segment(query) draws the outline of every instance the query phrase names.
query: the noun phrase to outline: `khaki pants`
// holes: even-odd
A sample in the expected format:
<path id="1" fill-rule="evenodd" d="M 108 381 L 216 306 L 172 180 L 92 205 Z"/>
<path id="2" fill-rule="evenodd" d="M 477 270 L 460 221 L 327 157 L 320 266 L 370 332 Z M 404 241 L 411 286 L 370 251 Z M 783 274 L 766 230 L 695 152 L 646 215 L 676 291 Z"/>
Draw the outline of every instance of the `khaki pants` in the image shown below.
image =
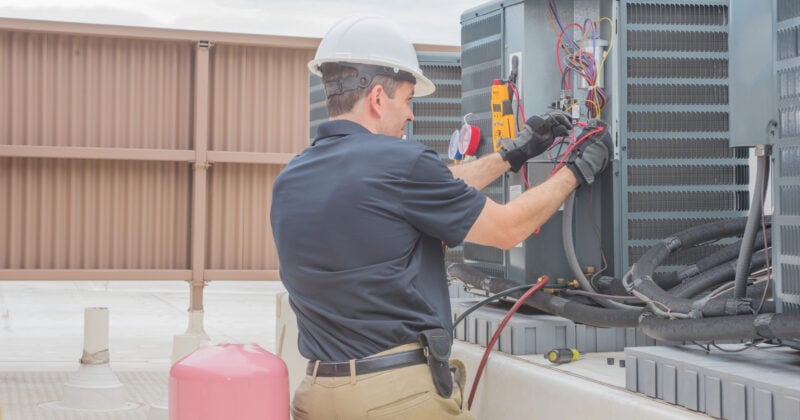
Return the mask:
<path id="1" fill-rule="evenodd" d="M 457 378 L 454 378 L 453 392 L 450 398 L 443 398 L 436 391 L 428 366 L 424 364 L 361 375 L 356 375 L 341 377 L 324 377 L 306 376 L 296 391 L 292 404 L 292 415 L 295 420 L 347 420 L 370 419 L 403 419 L 414 420 L 437 419 L 471 420 L 475 418 L 462 408 L 463 392 Z M 411 350 L 421 347 L 418 343 L 402 345 L 375 355 L 375 356 Z"/>

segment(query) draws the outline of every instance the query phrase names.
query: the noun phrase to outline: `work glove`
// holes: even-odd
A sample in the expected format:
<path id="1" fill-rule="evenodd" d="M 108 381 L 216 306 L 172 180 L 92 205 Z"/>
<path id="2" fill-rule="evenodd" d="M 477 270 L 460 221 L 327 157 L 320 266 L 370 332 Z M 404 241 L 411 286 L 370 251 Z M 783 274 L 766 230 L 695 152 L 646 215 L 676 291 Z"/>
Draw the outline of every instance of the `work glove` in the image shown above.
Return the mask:
<path id="1" fill-rule="evenodd" d="M 517 172 L 527 160 L 543 153 L 552 145 L 556 138 L 568 135 L 572 127 L 570 116 L 565 113 L 557 111 L 540 116 L 533 116 L 527 120 L 523 129 L 514 140 L 502 139 L 500 141 L 502 147 L 499 152 L 503 160 L 508 161 L 513 172 Z"/>
<path id="2" fill-rule="evenodd" d="M 613 158 L 613 146 L 610 134 L 607 125 L 600 123 L 603 130 L 587 138 L 577 145 L 570 153 L 566 162 L 566 166 L 573 172 L 581 186 L 586 185 L 591 185 L 597 177 L 609 164 Z M 585 130 L 593 131 L 596 127 L 589 127 Z"/>

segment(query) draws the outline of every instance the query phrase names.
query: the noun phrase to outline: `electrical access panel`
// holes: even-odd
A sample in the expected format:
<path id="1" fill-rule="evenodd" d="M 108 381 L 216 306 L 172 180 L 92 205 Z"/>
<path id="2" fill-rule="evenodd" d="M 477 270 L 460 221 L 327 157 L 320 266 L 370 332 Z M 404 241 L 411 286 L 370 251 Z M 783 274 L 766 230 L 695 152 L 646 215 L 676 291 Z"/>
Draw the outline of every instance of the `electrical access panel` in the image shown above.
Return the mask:
<path id="1" fill-rule="evenodd" d="M 494 130 L 498 130 L 498 101 L 493 101 L 492 92 L 498 90 L 497 81 L 508 88 L 515 133 L 521 129 L 527 118 L 556 110 L 565 111 L 584 122 L 599 117 L 610 122 L 612 113 L 608 90 L 614 65 L 609 58 L 603 62 L 612 31 L 610 19 L 601 21 L 601 17 L 613 15 L 614 1 L 529 0 L 512 2 L 491 2 L 462 13 L 462 115 L 471 114 L 481 129 L 482 136 L 479 156 L 495 151 Z M 562 238 L 562 213 L 560 210 L 538 233 L 508 251 L 467 243 L 463 246 L 465 261 L 492 275 L 504 277 L 524 283 L 535 282 L 540 275 L 549 275 L 553 280 L 574 278 L 567 263 Z M 575 251 L 587 271 L 598 274 L 604 269 L 613 275 L 613 241 L 606 239 L 613 237 L 612 200 L 603 198 L 604 192 L 611 194 L 612 171 L 608 171 L 593 186 L 579 189 L 576 195 L 575 229 L 583 236 L 575 242 Z M 543 155 L 532 160 L 517 174 L 509 173 L 487 187 L 483 192 L 495 201 L 505 203 L 546 179 L 564 156 L 570 145 L 565 141 Z M 557 57 L 561 54 L 558 45 L 568 43 L 562 50 L 572 52 L 572 60 L 563 62 L 576 65 L 574 69 L 559 68 Z M 585 30 L 580 29 L 587 21 L 600 23 L 587 25 Z M 570 37 L 560 36 L 562 26 Z"/>

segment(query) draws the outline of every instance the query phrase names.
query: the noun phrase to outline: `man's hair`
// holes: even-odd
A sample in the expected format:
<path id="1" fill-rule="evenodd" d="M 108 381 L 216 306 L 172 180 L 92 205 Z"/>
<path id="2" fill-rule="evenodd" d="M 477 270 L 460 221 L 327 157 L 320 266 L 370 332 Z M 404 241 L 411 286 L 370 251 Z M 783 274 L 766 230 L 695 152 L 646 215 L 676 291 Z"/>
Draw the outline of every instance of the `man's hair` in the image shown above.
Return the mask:
<path id="1" fill-rule="evenodd" d="M 351 111 L 357 102 L 366 96 L 376 85 L 381 85 L 390 98 L 394 98 L 397 88 L 402 84 L 402 80 L 386 76 L 378 75 L 374 75 L 371 82 L 366 88 L 358 88 L 341 93 L 328 96 L 326 102 L 327 110 L 330 117 L 335 117 Z M 323 84 L 358 75 L 358 71 L 354 68 L 342 64 L 334 63 L 325 63 L 319 68 L 323 75 L 322 80 Z"/>

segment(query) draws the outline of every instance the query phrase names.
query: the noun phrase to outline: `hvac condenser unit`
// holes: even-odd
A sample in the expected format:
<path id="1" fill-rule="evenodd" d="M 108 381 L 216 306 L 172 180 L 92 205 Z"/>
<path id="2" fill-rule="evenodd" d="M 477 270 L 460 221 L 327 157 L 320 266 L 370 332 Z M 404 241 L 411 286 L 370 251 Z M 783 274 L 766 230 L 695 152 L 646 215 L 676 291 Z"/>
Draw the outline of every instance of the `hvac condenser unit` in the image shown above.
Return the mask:
<path id="1" fill-rule="evenodd" d="M 800 313 L 800 4 L 795 0 L 778 0 L 776 4 L 774 29 L 775 75 L 777 111 L 777 136 L 773 153 L 775 164 L 773 175 L 774 200 L 773 244 L 775 297 L 778 312 Z M 800 348 L 800 341 L 793 341 L 792 346 Z"/>
<path id="2" fill-rule="evenodd" d="M 556 60 L 560 29 L 572 23 L 602 22 L 596 29 L 595 55 L 601 58 L 603 49 L 608 53 L 598 85 L 608 97 L 600 118 L 610 124 L 616 148 L 614 166 L 592 187 L 577 190 L 574 222 L 575 251 L 586 273 L 620 277 L 655 242 L 688 227 L 716 220 L 746 215 L 749 204 L 749 173 L 747 148 L 730 148 L 728 47 L 729 15 L 728 1 L 617 1 L 529 0 L 493 2 L 462 13 L 462 114 L 472 113 L 483 134 L 480 153 L 492 152 L 490 99 L 492 81 L 509 77 L 514 56 L 520 64 L 518 86 L 526 115 L 541 114 L 564 105 L 564 100 L 579 101 L 587 97 L 588 87 L 575 77 L 567 90 Z M 472 244 L 464 244 L 464 259 L 488 273 L 530 283 L 540 275 L 568 279 L 575 278 L 567 266 L 562 238 L 562 218 L 559 212 L 540 232 L 508 252 Z M 484 192 L 497 201 L 506 202 L 526 189 L 520 175 L 510 175 L 487 187 Z M 719 243 L 695 248 L 690 256 L 675 254 L 662 269 L 675 269 L 725 246 Z M 528 181 L 532 185 L 545 179 L 555 164 L 545 156 L 527 164 Z M 589 45 L 584 34 L 582 47 Z"/>

